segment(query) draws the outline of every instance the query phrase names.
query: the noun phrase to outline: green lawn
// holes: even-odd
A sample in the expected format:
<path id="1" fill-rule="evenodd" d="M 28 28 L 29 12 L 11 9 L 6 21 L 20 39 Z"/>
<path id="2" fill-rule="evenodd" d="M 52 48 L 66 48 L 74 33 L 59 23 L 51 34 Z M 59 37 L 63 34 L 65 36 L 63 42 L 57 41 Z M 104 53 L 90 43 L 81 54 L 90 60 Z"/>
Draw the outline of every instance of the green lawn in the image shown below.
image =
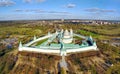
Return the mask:
<path id="1" fill-rule="evenodd" d="M 92 37 L 96 38 L 100 36 L 100 35 L 93 33 L 89 31 L 82 30 L 78 30 L 77 33 L 82 35 L 89 36 L 91 35 Z"/>
<path id="2" fill-rule="evenodd" d="M 120 25 L 105 25 L 97 26 L 93 25 L 95 26 L 86 26 L 82 27 L 83 29 L 93 32 L 97 34 L 104 35 L 106 35 L 111 36 L 109 35 L 114 36 L 120 36 Z"/>
<path id="3" fill-rule="evenodd" d="M 37 42 L 36 46 L 40 45 L 44 42 L 48 40 L 47 39 L 43 39 L 45 40 L 42 40 L 38 42 Z"/>

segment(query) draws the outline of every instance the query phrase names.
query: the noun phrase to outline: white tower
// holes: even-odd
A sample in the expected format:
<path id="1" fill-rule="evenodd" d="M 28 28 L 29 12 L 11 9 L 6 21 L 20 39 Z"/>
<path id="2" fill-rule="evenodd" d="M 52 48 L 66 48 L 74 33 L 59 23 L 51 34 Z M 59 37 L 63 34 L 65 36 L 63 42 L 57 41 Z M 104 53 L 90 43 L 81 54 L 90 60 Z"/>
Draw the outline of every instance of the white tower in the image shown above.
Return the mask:
<path id="1" fill-rule="evenodd" d="M 34 34 L 34 39 L 32 40 L 36 40 L 36 36 Z"/>
<path id="2" fill-rule="evenodd" d="M 21 51 L 22 51 L 22 45 L 21 41 L 20 41 L 18 50 Z"/>
<path id="3" fill-rule="evenodd" d="M 63 38 L 63 43 L 71 43 L 72 41 L 72 39 L 69 31 L 67 30 L 65 30 Z"/>
<path id="4" fill-rule="evenodd" d="M 56 30 L 55 34 L 58 34 L 58 31 Z"/>
<path id="5" fill-rule="evenodd" d="M 73 31 L 74 30 L 70 29 L 70 34 L 72 38 L 73 36 Z"/>
<path id="6" fill-rule="evenodd" d="M 62 28 L 61 32 L 62 34 L 64 30 Z"/>
<path id="7" fill-rule="evenodd" d="M 64 34 L 64 38 L 70 38 L 70 32 L 69 34 L 68 30 L 65 30 Z"/>

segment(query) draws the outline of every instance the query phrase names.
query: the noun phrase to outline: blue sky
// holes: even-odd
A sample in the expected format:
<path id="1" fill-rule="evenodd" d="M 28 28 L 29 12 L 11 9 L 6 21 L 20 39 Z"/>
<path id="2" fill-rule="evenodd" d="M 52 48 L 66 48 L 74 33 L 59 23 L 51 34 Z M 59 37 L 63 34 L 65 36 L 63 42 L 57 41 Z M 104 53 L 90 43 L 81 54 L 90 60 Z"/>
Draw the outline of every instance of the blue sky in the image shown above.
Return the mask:
<path id="1" fill-rule="evenodd" d="M 120 20 L 120 0 L 0 0 L 0 20 L 28 20 L 45 19 L 93 19 L 110 20 Z"/>

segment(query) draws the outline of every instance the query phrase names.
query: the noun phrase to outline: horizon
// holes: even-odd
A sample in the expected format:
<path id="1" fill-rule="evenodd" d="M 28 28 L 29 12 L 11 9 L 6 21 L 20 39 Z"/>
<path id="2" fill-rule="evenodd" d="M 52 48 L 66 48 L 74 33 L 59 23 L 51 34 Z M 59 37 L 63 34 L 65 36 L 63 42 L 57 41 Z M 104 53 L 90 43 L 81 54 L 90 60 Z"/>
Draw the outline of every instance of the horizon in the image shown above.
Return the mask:
<path id="1" fill-rule="evenodd" d="M 83 0 L 60 0 L 62 1 L 54 0 L 17 0 L 19 1 L 11 0 L 0 0 L 0 13 L 1 11 L 0 17 L 0 21 L 18 20 L 37 20 L 54 19 L 78 19 L 82 20 L 86 19 L 93 20 L 116 20 L 120 21 L 120 10 L 119 6 L 120 2 L 119 0 L 94 0 L 90 1 L 86 0 L 82 1 Z"/>
<path id="2" fill-rule="evenodd" d="M 16 20 L 0 20 L 0 22 L 5 22 L 6 21 L 7 22 L 14 21 L 12 22 L 17 21 L 50 21 L 59 20 L 63 20 L 61 19 L 28 19 L 30 20 L 26 19 L 18 20 L 20 19 Z M 107 20 L 95 19 L 64 19 L 64 21 L 70 20 L 74 20 L 85 21 L 109 21 L 116 22 L 120 22 L 120 20 Z"/>

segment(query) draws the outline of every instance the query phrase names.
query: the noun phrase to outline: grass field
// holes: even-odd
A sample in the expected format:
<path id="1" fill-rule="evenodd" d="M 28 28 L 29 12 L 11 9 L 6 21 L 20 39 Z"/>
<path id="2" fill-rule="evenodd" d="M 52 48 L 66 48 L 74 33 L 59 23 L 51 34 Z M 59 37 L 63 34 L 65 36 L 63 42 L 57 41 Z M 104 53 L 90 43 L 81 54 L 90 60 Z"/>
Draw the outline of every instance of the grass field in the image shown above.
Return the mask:
<path id="1" fill-rule="evenodd" d="M 111 73 L 115 74 L 119 74 L 120 72 L 119 68 L 120 62 L 120 51 L 119 47 L 117 47 L 113 46 L 109 43 L 106 44 L 101 41 L 105 40 L 109 40 L 109 42 L 112 38 L 116 38 L 120 37 L 120 25 L 78 25 L 72 24 L 68 25 L 64 25 L 64 23 L 62 26 L 56 25 L 38 25 L 40 24 L 33 25 L 30 23 L 17 25 L 19 24 L 15 23 L 14 25 L 0 25 L 0 42 L 1 40 L 0 47 L 0 74 L 9 74 L 17 73 L 15 74 L 26 73 L 39 74 L 39 73 L 43 74 L 49 71 L 51 72 L 49 73 L 53 73 L 57 74 L 58 64 L 59 59 L 60 61 L 60 57 L 51 55 L 37 53 L 19 52 L 17 51 L 19 43 L 20 40 L 23 44 L 24 44 L 32 40 L 35 34 L 37 38 L 46 34 L 47 34 L 48 31 L 53 32 L 55 32 L 56 26 L 58 26 L 61 28 L 66 29 L 70 29 L 72 28 L 74 32 L 82 35 L 89 36 L 91 35 L 96 41 L 97 45 L 100 50 L 99 52 L 79 53 L 73 54 L 69 56 L 67 56 L 66 60 L 67 60 L 69 67 L 69 74 L 85 73 L 87 74 L 87 72 L 91 73 L 104 74 L 111 74 Z M 18 41 L 15 42 L 15 45 L 13 42 L 13 46 L 16 46 L 11 49 L 6 49 L 6 45 L 1 41 L 4 40 L 5 42 L 5 39 L 14 38 L 14 37 L 17 38 Z M 113 65 L 114 66 L 106 67 L 106 61 L 112 63 Z M 39 45 L 45 41 L 47 39 L 40 41 L 35 45 Z M 82 40 L 81 38 L 75 37 L 77 40 Z M 61 71 L 62 72 L 63 72 L 62 68 Z M 5 43 L 8 44 L 8 42 Z M 17 54 L 12 54 L 15 53 Z"/>
<path id="2" fill-rule="evenodd" d="M 84 26 L 83 29 L 93 32 L 97 34 L 103 35 L 114 36 L 120 36 L 120 25 L 103 25 L 97 26 L 93 25 L 95 26 Z"/>

